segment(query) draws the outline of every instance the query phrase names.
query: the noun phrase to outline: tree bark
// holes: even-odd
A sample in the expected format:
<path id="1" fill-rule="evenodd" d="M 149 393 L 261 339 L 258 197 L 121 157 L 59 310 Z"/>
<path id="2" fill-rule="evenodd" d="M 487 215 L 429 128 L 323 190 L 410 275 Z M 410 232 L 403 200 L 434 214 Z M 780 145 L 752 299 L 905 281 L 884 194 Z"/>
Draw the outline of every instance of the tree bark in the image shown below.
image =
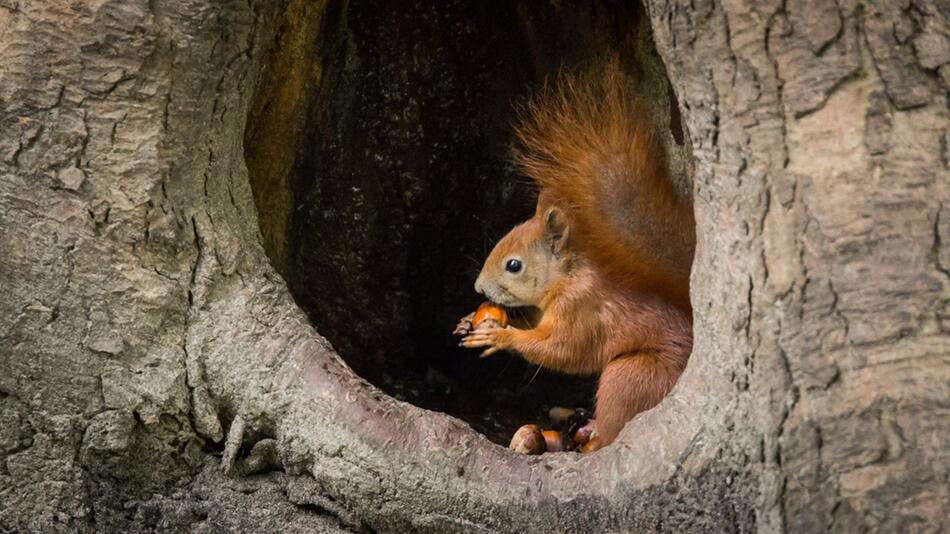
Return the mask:
<path id="1" fill-rule="evenodd" d="M 630 422 L 615 445 L 591 455 L 518 456 L 492 443 L 457 419 L 396 401 L 355 375 L 308 322 L 266 256 L 245 162 L 243 139 L 252 100 L 280 23 L 299 2 L 176 0 L 66 2 L 0 1 L 0 477 L 0 531 L 262 531 L 289 530 L 475 531 L 939 531 L 950 502 L 947 437 L 950 433 L 950 229 L 946 92 L 950 75 L 947 4 L 936 1 L 850 2 L 651 1 L 646 8 L 692 145 L 698 248 L 692 279 L 696 340 L 691 363 L 673 392 L 661 405 Z"/>

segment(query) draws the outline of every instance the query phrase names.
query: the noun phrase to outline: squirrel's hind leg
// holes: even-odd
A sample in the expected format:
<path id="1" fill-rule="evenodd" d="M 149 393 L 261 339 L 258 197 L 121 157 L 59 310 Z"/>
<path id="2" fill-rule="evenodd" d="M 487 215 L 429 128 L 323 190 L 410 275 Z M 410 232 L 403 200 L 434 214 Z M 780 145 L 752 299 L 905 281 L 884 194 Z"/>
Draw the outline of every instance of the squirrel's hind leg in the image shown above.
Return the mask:
<path id="1" fill-rule="evenodd" d="M 671 389 L 679 375 L 679 371 L 672 369 L 651 353 L 638 352 L 621 355 L 608 362 L 601 374 L 596 396 L 595 418 L 601 447 L 610 444 L 617 436 L 628 421 L 638 414 L 656 406 Z"/>

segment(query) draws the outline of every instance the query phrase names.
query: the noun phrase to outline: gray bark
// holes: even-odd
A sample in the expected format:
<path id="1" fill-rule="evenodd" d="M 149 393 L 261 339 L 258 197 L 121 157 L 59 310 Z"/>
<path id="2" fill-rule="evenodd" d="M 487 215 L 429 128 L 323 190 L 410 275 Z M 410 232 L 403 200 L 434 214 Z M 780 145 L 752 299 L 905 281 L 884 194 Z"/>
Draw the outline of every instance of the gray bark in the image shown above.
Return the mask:
<path id="1" fill-rule="evenodd" d="M 355 375 L 308 322 L 265 255 L 241 142 L 266 55 L 286 6 L 282 3 L 181 0 L 75 2 L 6 0 L 0 4 L 0 531 L 332 531 L 353 529 L 443 531 L 938 531 L 950 505 L 947 438 L 950 433 L 950 244 L 947 109 L 949 7 L 939 2 L 649 2 L 653 30 L 692 142 L 699 248 L 692 278 L 696 344 L 690 364 L 675 390 L 660 406 L 630 422 L 616 444 L 592 455 L 518 456 L 490 442 L 457 419 L 394 400 Z"/>

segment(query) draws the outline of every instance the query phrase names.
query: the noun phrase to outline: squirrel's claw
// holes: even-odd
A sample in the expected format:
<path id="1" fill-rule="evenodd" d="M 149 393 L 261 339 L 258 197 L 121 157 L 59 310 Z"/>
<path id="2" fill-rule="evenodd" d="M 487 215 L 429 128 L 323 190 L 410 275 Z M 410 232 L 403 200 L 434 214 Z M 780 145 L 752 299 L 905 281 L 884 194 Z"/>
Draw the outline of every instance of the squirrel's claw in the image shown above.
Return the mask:
<path id="1" fill-rule="evenodd" d="M 454 335 L 461 336 L 466 336 L 473 332 L 473 319 L 476 312 L 472 312 L 465 316 L 460 319 L 453 332 Z"/>
<path id="2" fill-rule="evenodd" d="M 472 332 L 472 325 L 470 321 L 461 320 L 453 332 L 453 335 L 461 336 L 465 336 Z"/>
<path id="3" fill-rule="evenodd" d="M 491 347 L 492 342 L 489 336 L 482 332 L 473 332 L 461 340 L 460 346 L 467 348 L 472 348 Z"/>
<path id="4" fill-rule="evenodd" d="M 499 333 L 504 332 L 504 328 L 491 328 L 483 330 L 476 330 L 461 340 L 460 346 L 467 348 L 486 348 L 480 356 L 484 358 L 506 348 L 499 343 Z"/>
<path id="5" fill-rule="evenodd" d="M 504 328 L 487 328 L 483 330 L 477 330 L 464 337 L 459 345 L 469 349 L 475 349 L 484 347 L 499 350 L 503 347 L 498 347 L 498 333 L 504 331 Z"/>

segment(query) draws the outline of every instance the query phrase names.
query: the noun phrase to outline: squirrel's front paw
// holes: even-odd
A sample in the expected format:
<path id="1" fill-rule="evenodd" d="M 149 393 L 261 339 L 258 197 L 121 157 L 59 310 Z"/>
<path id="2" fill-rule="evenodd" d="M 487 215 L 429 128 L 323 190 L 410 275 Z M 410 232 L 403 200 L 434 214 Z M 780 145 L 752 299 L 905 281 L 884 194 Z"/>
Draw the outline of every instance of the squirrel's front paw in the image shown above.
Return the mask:
<path id="1" fill-rule="evenodd" d="M 467 348 L 485 348 L 480 357 L 486 357 L 499 351 L 509 349 L 509 338 L 510 332 L 503 328 L 489 328 L 472 332 L 461 341 L 460 346 Z"/>
<path id="2" fill-rule="evenodd" d="M 473 324 L 473 320 L 475 316 L 475 312 L 473 312 L 460 319 L 453 333 L 455 335 L 461 336 L 465 336 L 471 333 L 474 329 Z"/>

